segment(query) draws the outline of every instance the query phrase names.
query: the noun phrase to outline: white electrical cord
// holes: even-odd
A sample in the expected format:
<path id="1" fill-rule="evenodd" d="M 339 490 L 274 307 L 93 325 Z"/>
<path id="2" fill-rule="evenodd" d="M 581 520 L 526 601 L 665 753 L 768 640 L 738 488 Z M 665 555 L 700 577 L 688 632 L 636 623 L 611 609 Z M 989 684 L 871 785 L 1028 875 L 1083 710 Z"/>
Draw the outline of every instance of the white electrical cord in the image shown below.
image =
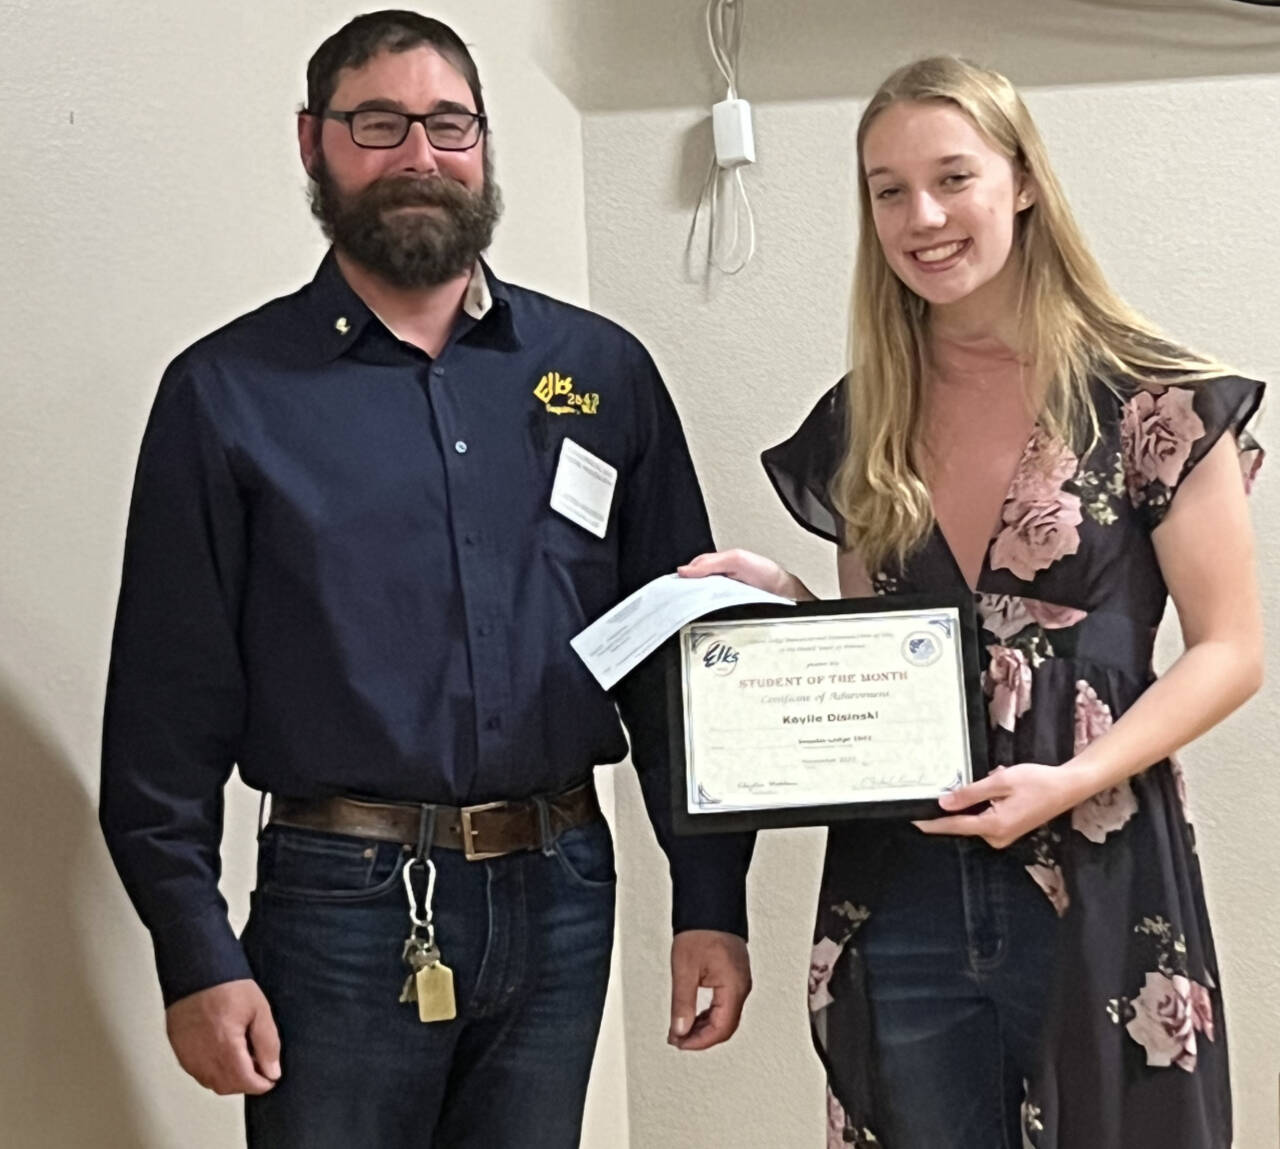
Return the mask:
<path id="1" fill-rule="evenodd" d="M 709 0 L 706 12 L 706 26 L 709 45 L 714 60 L 726 83 L 729 98 L 737 98 L 737 69 L 741 38 L 743 7 L 743 0 Z"/>
<path id="2" fill-rule="evenodd" d="M 691 249 L 699 217 L 705 204 L 708 211 L 707 262 L 725 274 L 734 275 L 744 269 L 754 256 L 756 245 L 755 221 L 740 168 L 721 169 L 714 154 L 691 223 L 686 251 Z M 712 57 L 726 84 L 728 99 L 738 99 L 737 74 L 742 31 L 744 0 L 708 0 L 706 11 L 706 29 Z M 732 227 L 725 245 L 722 194 L 728 211 Z M 741 253 L 743 231 L 746 235 L 745 253 Z M 729 185 L 722 191 L 722 183 Z"/>

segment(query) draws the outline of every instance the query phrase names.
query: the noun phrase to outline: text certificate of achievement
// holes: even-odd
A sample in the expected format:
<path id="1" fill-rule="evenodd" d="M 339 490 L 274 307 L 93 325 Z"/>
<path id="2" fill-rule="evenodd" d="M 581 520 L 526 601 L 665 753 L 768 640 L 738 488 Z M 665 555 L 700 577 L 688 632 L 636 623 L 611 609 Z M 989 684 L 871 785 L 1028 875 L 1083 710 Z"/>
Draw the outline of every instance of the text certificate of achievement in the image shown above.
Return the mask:
<path id="1" fill-rule="evenodd" d="M 676 794 L 677 823 L 684 831 L 811 824 L 847 817 L 937 815 L 937 797 L 985 773 L 985 739 L 971 603 L 917 605 L 918 600 L 885 598 L 814 603 L 791 608 L 747 608 L 683 626 L 678 641 L 680 707 L 674 724 L 681 728 L 683 771 Z"/>

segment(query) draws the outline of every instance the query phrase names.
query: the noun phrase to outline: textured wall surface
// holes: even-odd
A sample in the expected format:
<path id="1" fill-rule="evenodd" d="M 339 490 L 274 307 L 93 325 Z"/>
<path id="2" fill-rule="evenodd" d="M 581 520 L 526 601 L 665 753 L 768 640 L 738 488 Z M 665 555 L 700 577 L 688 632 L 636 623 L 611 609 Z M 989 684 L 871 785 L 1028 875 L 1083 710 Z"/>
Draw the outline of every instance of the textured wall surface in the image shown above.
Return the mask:
<path id="1" fill-rule="evenodd" d="M 1235 0 L 1054 0 L 1050 3 L 1000 0 L 746 0 L 741 74 L 742 94 L 755 101 L 866 98 L 892 66 L 931 52 L 957 52 L 1000 68 L 1021 85 L 1075 84 L 1271 72 L 1280 67 L 1280 11 Z M 538 57 L 582 111 L 597 111 L 689 106 L 723 96 L 723 84 L 708 54 L 704 0 L 645 0 L 645 4 L 585 0 L 553 0 L 538 34 Z"/>
<path id="2" fill-rule="evenodd" d="M 0 824 L 0 1144 L 9 1149 L 220 1149 L 242 1143 L 240 1104 L 204 1093 L 178 1070 L 166 1044 L 149 943 L 110 867 L 95 820 L 100 709 L 128 496 L 142 427 L 164 364 L 194 338 L 309 279 L 325 248 L 306 206 L 292 114 L 304 95 L 304 68 L 310 52 L 358 8 L 331 0 L 165 4 L 150 0 L 109 3 L 0 1 L 0 129 L 5 205 L 0 215 L 0 492 L 0 752 L 5 788 Z M 508 210 L 492 255 L 501 274 L 582 303 L 587 296 L 580 115 L 528 58 L 528 36 L 540 4 L 433 3 L 472 43 L 487 86 Z M 589 1138 L 602 1146 L 625 1143 L 624 1065 L 619 997 L 615 995 L 588 1122 Z M 243 920 L 251 881 L 256 801 L 233 784 L 228 813 L 224 884 L 236 921 Z"/>
<path id="3" fill-rule="evenodd" d="M 811 102 L 758 108 L 758 163 L 746 176 L 760 228 L 760 255 L 740 276 L 701 282 L 688 278 L 682 259 L 692 206 L 707 164 L 709 127 L 701 110 L 587 115 L 585 128 L 592 304 L 631 325 L 651 346 L 681 409 L 721 545 L 744 545 L 777 556 L 823 593 L 834 591 L 832 551 L 792 526 L 756 462 L 759 449 L 786 436 L 842 370 L 848 288 L 856 230 L 851 147 L 859 106 L 852 102 Z M 1280 166 L 1267 141 L 1280 119 L 1280 79 L 1260 78 L 1032 91 L 1028 96 L 1082 223 L 1117 287 L 1167 329 L 1267 379 L 1280 372 L 1275 320 L 1280 294 L 1269 260 L 1280 233 L 1272 198 Z M 808 1045 L 803 991 L 823 836 L 819 831 L 773 832 L 761 838 L 750 886 L 756 987 L 741 1033 L 725 1049 L 691 1057 L 661 1047 L 666 972 L 662 945 L 642 943 L 665 918 L 667 898 L 659 861 L 630 783 L 619 786 L 623 875 L 629 894 L 623 920 L 632 1143 L 635 1149 L 717 1146 L 758 1149 L 822 1144 L 822 1077 Z M 1276 1143 L 1276 1079 L 1280 1053 L 1271 1004 L 1280 992 L 1280 924 L 1264 908 L 1280 868 L 1280 793 L 1270 780 L 1280 725 L 1275 658 L 1268 686 L 1247 708 L 1186 753 L 1227 994 L 1241 1148 Z M 1254 501 L 1265 601 L 1275 605 L 1280 587 L 1280 484 L 1265 471 Z M 1175 622 L 1161 637 L 1165 665 L 1179 649 Z"/>
<path id="4" fill-rule="evenodd" d="M 204 1094 L 178 1071 L 164 1041 L 148 942 L 111 871 L 94 822 L 100 707 L 127 499 L 141 428 L 163 365 L 193 338 L 310 277 L 323 246 L 305 207 L 291 123 L 308 52 L 354 10 L 336 0 L 175 5 L 0 0 L 0 139 L 5 157 L 0 270 L 0 755 L 7 791 L 0 815 L 0 1145 L 24 1149 L 213 1149 L 240 1143 L 239 1104 Z M 581 4 L 576 0 L 443 0 L 430 6 L 472 42 L 487 86 L 507 211 L 492 258 L 504 276 L 608 312 L 638 330 L 663 365 L 686 421 L 720 538 L 779 555 L 823 593 L 834 591 L 829 550 L 798 532 L 775 503 L 754 457 L 789 430 L 842 369 L 846 294 L 854 229 L 850 142 L 858 95 L 889 60 L 939 46 L 976 52 L 1024 79 L 1082 79 L 1269 67 L 1270 28 L 1225 0 L 1075 0 L 1052 6 L 985 5 L 877 6 L 821 0 L 753 3 L 746 62 L 762 97 L 823 96 L 825 101 L 760 108 L 760 163 L 747 174 L 762 227 L 759 259 L 736 281 L 690 282 L 681 261 L 689 216 L 707 164 L 708 128 L 701 110 L 581 116 L 574 106 L 693 105 L 713 93 L 694 2 Z M 1264 262 L 1280 238 L 1270 194 L 1280 177 L 1273 147 L 1280 83 L 1264 79 L 1034 92 L 1034 101 L 1075 202 L 1119 286 L 1173 330 L 1274 379 L 1280 372 L 1274 320 L 1280 295 Z M 627 993 L 616 980 L 589 1106 L 586 1149 L 625 1149 L 635 1149 L 820 1145 L 820 1076 L 807 1046 L 802 989 L 822 835 L 779 832 L 761 841 L 751 889 L 757 987 L 742 1034 L 727 1049 L 693 1057 L 667 1049 L 667 881 L 629 770 L 619 771 L 622 944 Z M 1263 781 L 1277 733 L 1273 689 L 1188 756 L 1227 980 L 1244 1149 L 1274 1143 L 1276 922 L 1263 911 L 1276 871 L 1280 798 Z M 239 921 L 251 879 L 254 800 L 232 787 L 224 883 Z M 1275 479 L 1262 481 L 1256 504 L 1269 597 L 1275 598 Z"/>

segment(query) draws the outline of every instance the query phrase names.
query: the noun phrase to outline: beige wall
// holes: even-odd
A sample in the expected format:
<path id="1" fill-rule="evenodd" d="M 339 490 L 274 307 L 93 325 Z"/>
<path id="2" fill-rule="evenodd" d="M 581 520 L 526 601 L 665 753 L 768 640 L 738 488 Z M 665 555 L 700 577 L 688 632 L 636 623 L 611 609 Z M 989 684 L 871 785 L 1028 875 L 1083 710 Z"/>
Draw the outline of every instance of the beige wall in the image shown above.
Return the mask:
<path id="1" fill-rule="evenodd" d="M 834 590 L 831 549 L 801 533 L 777 503 L 757 462 L 759 449 L 787 435 L 841 371 L 855 223 L 850 146 L 859 106 L 851 101 L 767 105 L 757 109 L 759 163 L 746 174 L 759 225 L 760 255 L 743 274 L 704 285 L 684 279 L 681 259 L 692 206 L 708 157 L 703 110 L 589 114 L 585 123 L 592 304 L 631 325 L 653 348 L 684 417 L 720 542 L 757 548 L 790 564 L 826 594 Z M 1077 211 L 1117 286 L 1167 328 L 1269 379 L 1280 371 L 1280 288 L 1269 264 L 1280 237 L 1273 192 L 1280 176 L 1274 141 L 1280 117 L 1280 78 L 1272 77 L 1031 91 L 1028 96 Z M 726 1049 L 695 1057 L 661 1047 L 666 981 L 663 947 L 649 940 L 665 917 L 668 894 L 630 779 L 619 786 L 623 873 L 630 894 L 622 922 L 633 1149 L 763 1149 L 822 1144 L 822 1077 L 808 1046 L 803 992 L 823 835 L 817 831 L 764 834 L 750 880 L 756 989 L 740 1034 Z M 1267 909 L 1280 867 L 1280 789 L 1271 783 L 1273 749 L 1280 741 L 1280 663 L 1272 660 L 1270 684 L 1249 707 L 1187 754 L 1226 986 L 1241 1149 L 1276 1144 L 1276 1082 L 1280 1050 L 1271 1003 L 1280 999 L 1280 923 Z M 1276 603 L 1280 565 L 1280 484 L 1263 479 L 1255 502 L 1266 602 Z M 1160 644 L 1166 663 L 1177 643 L 1172 632 Z"/>
<path id="2" fill-rule="evenodd" d="M 760 102 L 866 97 L 875 88 L 892 63 L 935 52 L 954 52 L 996 64 L 1020 85 L 1103 83 L 1270 72 L 1280 67 L 1280 20 L 1263 6 L 1231 0 L 895 0 L 746 0 L 740 76 L 743 95 Z M 553 0 L 536 35 L 538 58 L 583 112 L 691 107 L 724 94 L 707 46 L 704 0 L 605 0 Z"/>
<path id="3" fill-rule="evenodd" d="M 9 0 L 0 16 L 0 151 L 4 156 L 0 259 L 0 759 L 6 784 L 0 826 L 0 1144 L 18 1149 L 209 1149 L 240 1144 L 239 1104 L 202 1093 L 176 1069 L 163 1038 L 149 945 L 111 871 L 94 822 L 100 707 L 127 498 L 140 430 L 163 364 L 196 336 L 310 276 L 323 247 L 305 208 L 290 121 L 308 52 L 353 10 L 335 0 L 173 5 Z M 644 62 L 699 35 L 690 3 L 635 24 L 637 8 L 556 0 L 447 0 L 430 6 L 472 41 L 489 91 L 507 212 L 493 256 L 502 274 L 622 318 L 650 342 L 681 404 L 721 538 L 778 554 L 830 593 L 830 554 L 794 529 L 775 505 L 754 460 L 760 446 L 785 434 L 840 369 L 853 222 L 848 142 L 857 108 L 844 99 L 760 108 L 760 163 L 748 175 L 761 224 L 761 255 L 740 279 L 704 287 L 682 281 L 679 255 L 706 157 L 706 129 L 699 110 L 581 116 L 543 67 L 585 107 L 700 100 L 707 93 L 700 47 L 674 52 L 676 73 L 652 73 Z M 1280 239 L 1269 193 L 1280 173 L 1265 140 L 1280 120 L 1280 84 L 1269 79 L 1035 93 L 1068 187 L 1119 285 L 1170 327 L 1275 379 L 1280 355 L 1271 333 L 1280 297 L 1261 261 Z M 757 987 L 743 1032 L 728 1049 L 690 1058 L 666 1049 L 666 880 L 628 769 L 619 771 L 624 994 L 615 979 L 583 1145 L 635 1149 L 820 1144 L 819 1076 L 806 1044 L 802 983 L 821 840 L 815 832 L 766 835 L 752 878 Z M 1257 784 L 1276 733 L 1270 694 L 1191 756 L 1229 993 L 1243 1147 L 1273 1143 L 1277 1041 L 1266 1021 L 1276 998 L 1276 924 L 1261 912 L 1279 860 L 1267 829 L 1280 823 L 1280 797 Z M 239 919 L 252 873 L 253 798 L 234 788 L 229 811 L 225 887 Z M 591 88 L 574 69 L 601 59 L 599 17 L 614 11 L 617 59 L 653 78 L 662 99 L 641 87 L 623 97 L 606 69 Z M 776 92 L 803 90 L 804 52 L 830 51 L 809 32 L 780 55 Z M 759 5 L 764 30 L 783 28 L 783 10 L 838 13 L 825 3 Z M 1256 506 L 1260 525 L 1275 520 L 1280 502 L 1264 480 Z M 1280 556 L 1263 530 L 1266 568 Z"/>
<path id="4" fill-rule="evenodd" d="M 194 338 L 310 277 L 324 247 L 306 208 L 292 122 L 310 51 L 358 8 L 331 0 L 165 4 L 18 1 L 0 6 L 0 147 L 4 209 L 0 213 L 0 492 L 0 758 L 5 786 L 0 818 L 0 1144 L 9 1149 L 217 1149 L 242 1143 L 240 1104 L 208 1095 L 181 1074 L 167 1048 L 149 944 L 110 867 L 95 821 L 100 710 L 128 494 L 142 426 L 164 363 Z M 492 256 L 500 273 L 571 300 L 587 301 L 580 114 L 529 60 L 528 39 L 542 5 L 446 1 L 430 6 L 472 42 L 487 87 L 508 210 Z M 597 1145 L 625 1144 L 620 996 L 614 993 L 587 1128 Z M 225 888 L 240 922 L 251 882 L 256 801 L 237 785 L 228 810 Z"/>

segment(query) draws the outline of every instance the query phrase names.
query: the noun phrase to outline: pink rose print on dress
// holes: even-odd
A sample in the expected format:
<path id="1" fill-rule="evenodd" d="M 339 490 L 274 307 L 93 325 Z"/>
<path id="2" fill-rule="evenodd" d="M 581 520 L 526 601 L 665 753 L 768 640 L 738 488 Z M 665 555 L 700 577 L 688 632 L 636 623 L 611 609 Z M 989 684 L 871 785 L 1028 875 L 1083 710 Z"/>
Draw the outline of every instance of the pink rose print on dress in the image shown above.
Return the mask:
<path id="1" fill-rule="evenodd" d="M 1037 426 L 1022 456 L 1006 501 L 1034 502 L 1052 495 L 1077 474 L 1079 460 L 1066 443 Z"/>
<path id="2" fill-rule="evenodd" d="M 1160 972 L 1147 972 L 1143 989 L 1131 1003 L 1135 1016 L 1125 1025 L 1129 1035 L 1145 1049 L 1149 1066 L 1163 1067 L 1176 1066 L 1189 1073 L 1195 1071 L 1197 1056 L 1196 1030 L 1202 1031 L 1208 1040 L 1213 1041 L 1212 1011 L 1206 990 L 1181 974 L 1166 975 Z"/>
<path id="3" fill-rule="evenodd" d="M 978 609 L 984 628 L 1004 642 L 1015 636 L 1032 623 L 1033 620 L 1027 606 L 1029 600 L 1013 595 L 996 595 L 983 593 L 978 598 Z"/>
<path id="4" fill-rule="evenodd" d="M 1026 657 L 1020 650 L 993 644 L 987 648 L 991 659 L 985 679 L 986 692 L 990 695 L 989 716 L 991 724 L 1012 732 L 1015 728 L 1017 719 L 1027 712 L 1031 706 L 1032 672 Z"/>
<path id="5" fill-rule="evenodd" d="M 1076 695 L 1074 717 L 1074 736 L 1073 753 L 1077 755 L 1096 739 L 1110 730 L 1113 724 L 1113 717 L 1109 706 L 1101 700 L 1092 686 L 1086 680 L 1078 680 L 1076 684 Z"/>
<path id="6" fill-rule="evenodd" d="M 1090 841 L 1101 844 L 1109 834 L 1121 829 L 1137 811 L 1137 801 L 1128 779 L 1095 795 L 1073 808 L 1072 827 Z M 1083 680 L 1077 682 L 1074 723 L 1074 753 L 1079 754 L 1084 748 L 1111 728 L 1114 721 L 1109 706 L 1099 698 L 1092 686 Z"/>
<path id="7" fill-rule="evenodd" d="M 980 594 L 978 601 L 978 610 L 985 628 L 1003 642 L 1015 636 L 1034 622 L 1047 630 L 1073 626 L 1087 617 L 1087 612 L 1075 608 L 1057 605 L 1030 598 L 1013 595 Z"/>
<path id="8" fill-rule="evenodd" d="M 1046 569 L 1059 559 L 1076 553 L 1080 543 L 1078 529 L 1083 519 L 1080 497 L 1060 490 L 1034 502 L 1006 501 L 1002 515 L 1004 526 L 996 537 L 991 553 L 992 569 L 1008 569 L 1023 581 L 1032 581 L 1038 571 Z"/>
<path id="9" fill-rule="evenodd" d="M 810 1011 L 815 1013 L 831 1004 L 834 1000 L 829 991 L 828 986 L 835 964 L 843 949 L 842 945 L 832 939 L 824 937 L 813 947 L 808 983 L 808 999 Z"/>
<path id="10" fill-rule="evenodd" d="M 843 1134 L 846 1126 L 846 1113 L 832 1091 L 828 1087 L 827 1094 L 827 1149 L 847 1149 Z"/>
<path id="11" fill-rule="evenodd" d="M 1169 762 L 1170 768 L 1173 779 L 1178 800 L 1185 820 L 1190 824 L 1192 820 L 1185 771 L 1176 757 L 1170 757 Z"/>
<path id="12" fill-rule="evenodd" d="M 1204 425 L 1194 409 L 1192 392 L 1182 388 L 1171 388 L 1161 393 L 1140 391 L 1124 404 L 1121 428 L 1121 439 L 1130 498 L 1136 506 L 1145 500 L 1145 487 L 1157 479 L 1170 489 L 1176 486 L 1193 444 L 1206 433 Z"/>
<path id="13" fill-rule="evenodd" d="M 1212 1000 L 1208 988 L 1192 980 L 1190 988 L 1190 995 L 1194 1028 L 1198 1031 L 1203 1032 L 1210 1042 L 1215 1041 Z"/>
<path id="14" fill-rule="evenodd" d="M 1026 599 L 1026 604 L 1029 615 L 1045 629 L 1061 629 L 1075 625 L 1087 617 L 1087 612 L 1076 608 L 1056 605 L 1034 599 Z"/>
<path id="15" fill-rule="evenodd" d="M 1058 864 L 1049 865 L 1037 863 L 1024 867 L 1028 873 L 1046 895 L 1058 916 L 1062 917 L 1070 906 L 1070 898 L 1066 888 L 1065 878 L 1061 868 Z"/>
<path id="16" fill-rule="evenodd" d="M 1126 780 L 1087 799 L 1072 810 L 1072 828 L 1097 845 L 1103 843 L 1108 835 L 1122 829 L 1138 810 L 1138 804 L 1130 783 Z"/>
<path id="17" fill-rule="evenodd" d="M 1002 526 L 993 543 L 990 558 L 992 569 L 1008 569 L 1021 579 L 1029 581 L 1060 558 L 1077 552 L 1079 545 L 1078 527 L 1083 519 L 1079 496 L 1061 491 L 1062 484 L 1075 475 L 1079 461 L 1065 443 L 1037 429 L 1022 458 L 1002 510 Z"/>

